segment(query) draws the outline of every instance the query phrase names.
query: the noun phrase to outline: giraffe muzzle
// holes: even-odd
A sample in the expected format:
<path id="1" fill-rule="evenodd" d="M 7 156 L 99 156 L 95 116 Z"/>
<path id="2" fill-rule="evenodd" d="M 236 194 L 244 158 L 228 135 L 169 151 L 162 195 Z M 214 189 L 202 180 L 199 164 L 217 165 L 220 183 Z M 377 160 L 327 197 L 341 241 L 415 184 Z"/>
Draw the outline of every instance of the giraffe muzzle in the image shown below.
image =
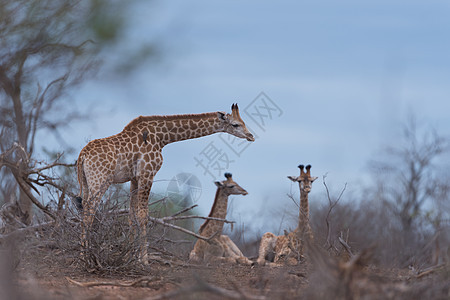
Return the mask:
<path id="1" fill-rule="evenodd" d="M 255 139 L 251 133 L 249 133 L 248 135 L 247 133 L 246 139 L 251 142 L 254 142 L 255 140 Z"/>

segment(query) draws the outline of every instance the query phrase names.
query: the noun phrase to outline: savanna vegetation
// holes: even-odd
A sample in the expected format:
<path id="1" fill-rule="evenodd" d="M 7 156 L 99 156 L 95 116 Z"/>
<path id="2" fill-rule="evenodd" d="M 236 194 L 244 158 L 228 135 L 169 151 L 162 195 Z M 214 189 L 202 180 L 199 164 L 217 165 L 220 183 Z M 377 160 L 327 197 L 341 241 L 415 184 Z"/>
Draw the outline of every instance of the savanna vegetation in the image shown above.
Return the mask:
<path id="1" fill-rule="evenodd" d="M 70 91 L 96 74 L 101 65 L 105 47 L 117 55 L 122 50 L 117 45 L 126 27 L 126 18 L 116 12 L 125 11 L 120 1 L 2 1 L 0 8 L 0 299 L 199 299 L 298 299 L 448 299 L 450 295 L 450 206 L 449 139 L 424 123 L 412 117 L 405 122 L 397 143 L 381 152 L 368 163 L 368 171 L 372 177 L 355 193 L 347 195 L 345 186 L 340 190 L 328 190 L 326 175 L 316 181 L 312 190 L 320 188 L 326 191 L 325 196 L 317 196 L 310 209 L 310 220 L 315 236 L 315 243 L 306 243 L 305 259 L 298 265 L 279 267 L 228 265 L 193 265 L 187 256 L 198 236 L 195 232 L 204 217 L 196 215 L 195 206 L 184 207 L 163 196 L 154 195 L 150 200 L 151 221 L 148 233 L 150 260 L 148 265 L 143 265 L 135 254 L 139 251 L 139 241 L 134 238 L 127 215 L 129 194 L 121 185 L 110 188 L 98 213 L 89 237 L 88 256 L 80 257 L 80 210 L 72 200 L 77 192 L 75 163 L 66 161 L 64 154 L 46 148 L 45 159 L 38 158 L 36 147 L 38 133 L 51 135 L 70 152 L 75 150 L 68 146 L 60 130 L 72 122 L 87 120 L 90 112 L 80 110 L 71 102 Z M 256 234 L 245 234 L 245 224 L 234 224 L 232 238 L 249 258 L 256 259 L 259 240 L 252 238 Z M 153 45 L 147 45 L 135 53 L 136 62 L 154 54 Z M 133 64 L 114 66 L 123 73 L 132 70 Z"/>

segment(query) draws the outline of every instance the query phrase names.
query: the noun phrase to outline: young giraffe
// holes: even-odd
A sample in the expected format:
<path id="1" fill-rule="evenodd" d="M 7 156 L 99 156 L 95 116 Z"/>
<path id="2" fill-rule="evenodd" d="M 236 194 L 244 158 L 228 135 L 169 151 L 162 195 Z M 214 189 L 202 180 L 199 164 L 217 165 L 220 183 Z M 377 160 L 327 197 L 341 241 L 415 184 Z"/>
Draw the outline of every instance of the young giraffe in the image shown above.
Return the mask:
<path id="1" fill-rule="evenodd" d="M 303 254 L 303 247 L 302 242 L 306 239 L 313 240 L 313 234 L 309 222 L 309 208 L 308 195 L 311 190 L 312 184 L 317 178 L 310 175 L 311 165 L 306 166 L 306 172 L 304 172 L 304 166 L 299 164 L 300 172 L 300 177 L 288 176 L 289 179 L 299 183 L 300 193 L 300 203 L 298 227 L 293 231 L 280 236 L 276 236 L 272 233 L 268 232 L 263 235 L 260 243 L 259 254 L 257 261 L 258 265 L 265 265 L 266 260 L 273 261 L 274 265 L 279 265 L 284 262 L 290 265 L 295 265 L 299 263 L 299 259 Z"/>
<path id="2" fill-rule="evenodd" d="M 212 237 L 210 241 L 199 240 L 195 243 L 194 248 L 190 254 L 190 260 L 194 262 L 222 262 L 239 263 L 252 266 L 253 262 L 246 258 L 239 249 L 227 235 L 222 235 L 224 223 L 220 221 L 212 220 L 206 220 L 200 228 L 199 230 L 199 234 L 205 237 Z M 248 195 L 247 191 L 237 184 L 232 178 L 232 174 L 228 173 L 225 173 L 226 180 L 219 182 L 215 182 L 217 189 L 214 201 L 209 217 L 225 219 L 227 214 L 228 196 L 231 195 Z"/>
<path id="3" fill-rule="evenodd" d="M 130 222 L 135 219 L 139 228 L 139 234 L 143 241 L 141 245 L 140 256 L 144 263 L 147 263 L 146 235 L 146 226 L 148 222 L 148 200 L 154 177 L 162 165 L 163 159 L 161 151 L 164 146 L 174 142 L 201 137 L 220 132 L 225 132 L 254 142 L 254 136 L 249 132 L 240 116 L 237 104 L 232 104 L 232 114 L 221 112 L 165 116 L 141 116 L 133 120 L 119 133 L 110 137 L 94 140 L 88 143 L 81 151 L 77 161 L 77 172 L 80 189 L 78 200 L 83 208 L 82 234 L 81 239 L 83 248 L 87 247 L 86 235 L 94 219 L 94 216 L 103 195 L 112 183 L 122 183 L 131 181 Z"/>

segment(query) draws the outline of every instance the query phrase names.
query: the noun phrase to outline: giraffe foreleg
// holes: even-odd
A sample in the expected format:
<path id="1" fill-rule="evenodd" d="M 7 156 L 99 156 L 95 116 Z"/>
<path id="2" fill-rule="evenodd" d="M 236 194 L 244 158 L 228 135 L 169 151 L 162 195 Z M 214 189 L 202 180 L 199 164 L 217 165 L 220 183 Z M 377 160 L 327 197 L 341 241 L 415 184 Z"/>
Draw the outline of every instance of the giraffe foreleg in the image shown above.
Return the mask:
<path id="1" fill-rule="evenodd" d="M 138 228 L 138 236 L 140 240 L 140 258 L 144 264 L 148 264 L 147 243 L 147 230 L 149 210 L 148 207 L 148 201 L 152 185 L 153 176 L 147 176 L 149 177 L 139 178 L 138 183 L 137 199 L 133 202 L 133 207 L 130 206 L 130 211 L 133 211 L 132 218 L 136 217 Z"/>
<path id="2" fill-rule="evenodd" d="M 253 265 L 254 263 L 246 257 L 245 257 L 241 251 L 231 239 L 226 235 L 221 235 L 220 238 L 222 245 L 224 249 L 224 255 L 227 257 L 232 257 L 235 261 L 235 262 L 246 265 Z"/>

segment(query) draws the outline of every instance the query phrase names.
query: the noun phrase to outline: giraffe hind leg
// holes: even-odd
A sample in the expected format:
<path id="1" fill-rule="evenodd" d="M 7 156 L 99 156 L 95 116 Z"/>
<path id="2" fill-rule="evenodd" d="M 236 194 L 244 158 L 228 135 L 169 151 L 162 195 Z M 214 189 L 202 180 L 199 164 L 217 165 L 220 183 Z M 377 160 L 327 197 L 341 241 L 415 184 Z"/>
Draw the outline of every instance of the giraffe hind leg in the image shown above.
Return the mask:
<path id="1" fill-rule="evenodd" d="M 267 232 L 261 238 L 259 250 L 257 262 L 260 265 L 265 265 L 266 261 L 266 260 L 271 261 L 275 260 L 274 259 L 274 250 L 277 238 L 273 233 Z"/>
<path id="2" fill-rule="evenodd" d="M 87 244 L 88 237 L 88 233 L 90 230 L 94 221 L 95 215 L 102 198 L 108 188 L 111 183 L 107 182 L 102 185 L 98 186 L 92 186 L 90 196 L 88 191 L 83 191 L 83 195 L 89 195 L 84 201 L 82 200 L 84 204 L 82 213 L 83 216 L 81 224 L 81 239 L 82 251 L 86 251 L 88 247 L 88 242 Z"/>

